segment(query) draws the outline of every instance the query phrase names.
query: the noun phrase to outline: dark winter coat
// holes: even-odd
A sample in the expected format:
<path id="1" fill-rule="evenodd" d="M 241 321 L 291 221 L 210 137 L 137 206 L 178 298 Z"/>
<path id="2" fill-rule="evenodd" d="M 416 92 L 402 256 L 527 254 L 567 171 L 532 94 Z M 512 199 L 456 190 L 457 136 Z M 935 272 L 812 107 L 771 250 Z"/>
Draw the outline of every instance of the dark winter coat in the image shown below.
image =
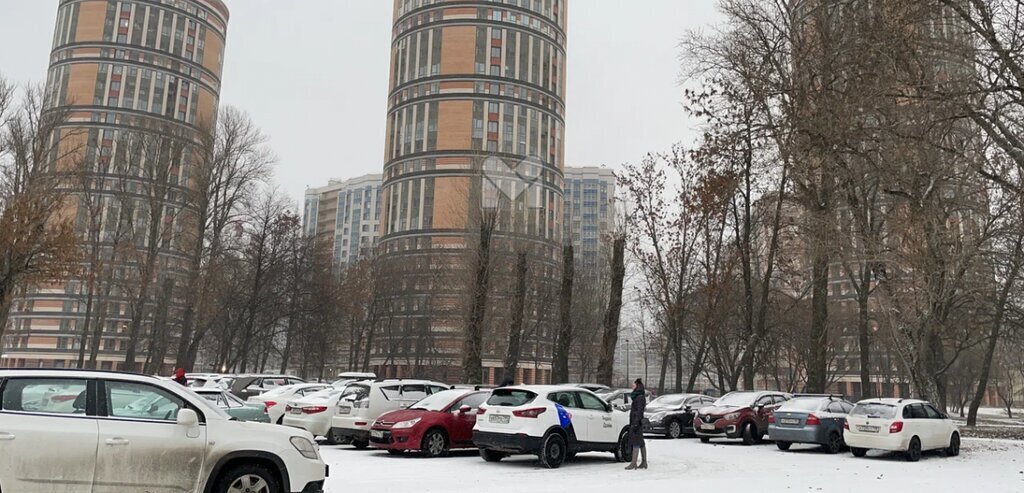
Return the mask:
<path id="1" fill-rule="evenodd" d="M 644 447 L 644 434 L 643 430 L 644 422 L 644 411 L 646 407 L 646 394 L 643 385 L 638 385 L 636 389 L 631 394 L 632 404 L 631 404 L 628 436 L 631 445 L 635 447 Z"/>

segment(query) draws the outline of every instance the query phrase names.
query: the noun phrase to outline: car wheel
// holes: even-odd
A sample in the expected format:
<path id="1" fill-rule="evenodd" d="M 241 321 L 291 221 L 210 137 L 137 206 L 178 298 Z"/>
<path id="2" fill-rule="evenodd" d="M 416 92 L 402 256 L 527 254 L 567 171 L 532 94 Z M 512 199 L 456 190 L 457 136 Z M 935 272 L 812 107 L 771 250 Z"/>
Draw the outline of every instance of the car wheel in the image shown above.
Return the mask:
<path id="1" fill-rule="evenodd" d="M 541 463 L 545 468 L 554 469 L 560 467 L 564 461 L 567 453 L 566 441 L 559 433 L 550 433 L 544 440 L 539 457 Z"/>
<path id="2" fill-rule="evenodd" d="M 680 438 L 682 435 L 682 424 L 677 420 L 674 419 L 669 421 L 667 425 L 667 435 L 669 438 L 676 439 Z"/>
<path id="3" fill-rule="evenodd" d="M 915 436 L 911 440 L 908 449 L 905 453 L 905 459 L 909 462 L 916 462 L 920 460 L 922 452 L 921 447 L 921 443 L 919 438 Z"/>
<path id="4" fill-rule="evenodd" d="M 776 441 L 777 448 L 783 451 L 787 451 L 789 450 L 791 446 L 791 442 L 780 441 Z"/>
<path id="5" fill-rule="evenodd" d="M 960 437 L 958 433 L 954 433 L 951 437 L 949 447 L 945 450 L 947 457 L 954 457 L 959 456 L 960 452 Z"/>
<path id="6" fill-rule="evenodd" d="M 325 445 L 337 445 L 338 443 L 337 439 L 335 437 L 333 430 L 329 430 L 326 435 L 325 438 Z"/>
<path id="7" fill-rule="evenodd" d="M 230 468 L 220 476 L 213 491 L 217 493 L 284 493 L 275 474 L 263 466 L 255 464 L 245 464 Z"/>
<path id="8" fill-rule="evenodd" d="M 367 441 L 357 440 L 353 439 L 352 444 L 354 448 L 361 450 L 365 449 L 369 446 L 369 442 Z"/>
<path id="9" fill-rule="evenodd" d="M 633 448 L 630 443 L 628 431 L 623 431 L 620 435 L 616 448 L 615 455 L 615 459 L 619 462 L 624 462 L 632 460 L 632 452 Z"/>
<path id="10" fill-rule="evenodd" d="M 486 462 L 490 462 L 495 463 L 501 461 L 506 455 L 503 453 L 497 451 L 485 449 L 479 449 L 480 455 Z"/>
<path id="11" fill-rule="evenodd" d="M 442 430 L 435 429 L 429 431 L 424 437 L 421 444 L 421 452 L 426 456 L 432 458 L 442 457 L 448 454 L 449 447 L 447 438 Z"/>
<path id="12" fill-rule="evenodd" d="M 868 450 L 863 448 L 851 447 L 850 449 L 854 457 L 862 457 L 866 456 L 867 451 Z"/>
<path id="13" fill-rule="evenodd" d="M 700 437 L 700 441 L 705 444 L 710 443 L 710 438 L 708 437 Z"/>
<path id="14" fill-rule="evenodd" d="M 828 436 L 826 444 L 824 445 L 824 449 L 827 453 L 832 454 L 837 454 L 842 451 L 843 447 L 845 446 L 844 441 L 842 435 L 837 432 L 832 431 Z"/>
<path id="15" fill-rule="evenodd" d="M 758 442 L 758 438 L 756 426 L 752 423 L 748 422 L 749 423 L 744 424 L 742 430 L 742 443 L 745 445 L 752 445 Z"/>

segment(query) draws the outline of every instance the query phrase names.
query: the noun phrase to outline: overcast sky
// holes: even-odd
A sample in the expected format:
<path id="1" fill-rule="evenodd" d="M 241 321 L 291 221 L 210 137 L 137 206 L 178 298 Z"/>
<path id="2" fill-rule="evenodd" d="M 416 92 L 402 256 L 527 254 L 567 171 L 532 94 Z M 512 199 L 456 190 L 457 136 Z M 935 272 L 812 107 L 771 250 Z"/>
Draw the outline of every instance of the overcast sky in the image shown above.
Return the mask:
<path id="1" fill-rule="evenodd" d="M 221 102 L 247 110 L 268 135 L 279 160 L 275 181 L 297 202 L 307 186 L 323 186 L 329 178 L 345 178 L 382 170 L 392 8 L 392 0 L 225 0 L 231 10 Z M 688 31 L 712 24 L 717 18 L 713 0 L 571 0 L 569 5 L 566 161 L 569 166 L 596 165 L 616 166 L 641 159 L 646 152 L 666 150 L 675 142 L 690 142 L 693 127 L 680 106 L 678 43 Z M 0 0 L 0 73 L 18 82 L 45 80 L 58 0 Z"/>

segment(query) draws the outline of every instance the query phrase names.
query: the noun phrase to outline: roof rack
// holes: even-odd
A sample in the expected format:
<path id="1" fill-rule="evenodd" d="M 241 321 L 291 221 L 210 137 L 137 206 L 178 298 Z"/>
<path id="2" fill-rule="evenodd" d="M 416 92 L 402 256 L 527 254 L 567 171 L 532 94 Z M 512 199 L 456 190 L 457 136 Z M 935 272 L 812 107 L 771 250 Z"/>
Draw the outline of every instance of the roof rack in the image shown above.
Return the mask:
<path id="1" fill-rule="evenodd" d="M 845 395 L 843 394 L 829 393 L 825 394 L 805 393 L 794 393 L 792 397 L 827 397 L 831 399 L 845 399 Z"/>

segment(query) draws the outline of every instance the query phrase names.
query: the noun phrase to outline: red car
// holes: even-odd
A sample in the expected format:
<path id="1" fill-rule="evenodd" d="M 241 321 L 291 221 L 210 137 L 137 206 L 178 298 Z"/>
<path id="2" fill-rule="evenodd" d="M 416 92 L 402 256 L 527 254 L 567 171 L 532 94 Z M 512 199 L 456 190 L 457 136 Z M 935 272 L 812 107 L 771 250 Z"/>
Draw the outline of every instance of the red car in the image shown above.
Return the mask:
<path id="1" fill-rule="evenodd" d="M 370 443 L 372 447 L 385 450 L 394 455 L 409 451 L 418 451 L 429 457 L 439 457 L 447 455 L 448 450 L 462 448 L 476 448 L 471 439 L 478 408 L 490 395 L 490 391 L 478 391 L 462 389 L 454 389 L 435 393 L 417 402 L 406 409 L 388 412 L 380 416 L 373 424 L 370 431 Z"/>
<path id="2" fill-rule="evenodd" d="M 742 439 L 744 446 L 760 442 L 768 430 L 770 419 L 776 409 L 791 398 L 790 394 L 767 391 L 733 391 L 720 398 L 712 405 L 700 409 L 693 421 L 695 433 L 703 443 L 707 443 L 713 438 Z"/>

